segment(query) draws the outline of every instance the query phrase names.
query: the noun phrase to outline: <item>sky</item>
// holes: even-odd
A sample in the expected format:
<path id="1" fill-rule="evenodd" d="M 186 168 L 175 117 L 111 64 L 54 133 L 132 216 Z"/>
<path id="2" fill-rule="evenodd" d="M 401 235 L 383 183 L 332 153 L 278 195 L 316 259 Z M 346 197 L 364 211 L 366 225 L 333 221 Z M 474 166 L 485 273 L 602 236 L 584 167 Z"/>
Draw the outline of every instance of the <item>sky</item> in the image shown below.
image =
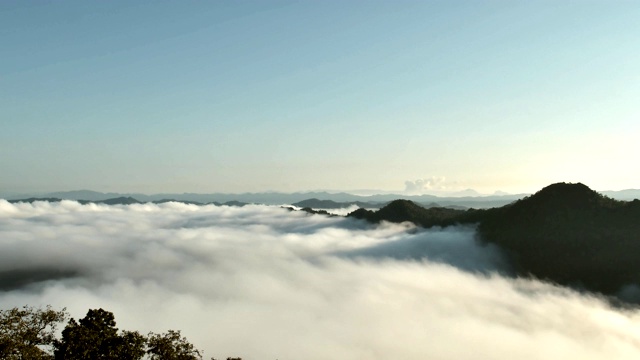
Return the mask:
<path id="1" fill-rule="evenodd" d="M 640 168 L 635 165 L 640 127 L 637 102 L 640 86 L 640 8 L 636 1 L 283 1 L 2 1 L 0 14 L 0 194 L 86 189 L 121 192 L 234 192 L 374 189 L 431 193 L 472 189 L 482 192 L 533 192 L 555 181 L 582 182 L 598 191 L 640 188 Z"/>
<path id="2" fill-rule="evenodd" d="M 187 205 L 180 203 L 121 205 L 79 204 L 73 201 L 10 204 L 0 198 L 0 309 L 26 306 L 65 309 L 76 320 L 84 317 L 89 309 L 101 308 L 114 313 L 117 329 L 146 333 L 178 330 L 208 358 L 240 357 L 244 359 L 348 359 L 459 359 L 522 360 L 571 359 L 638 359 L 640 355 L 640 312 L 635 308 L 611 307 L 601 298 L 530 279 L 512 277 L 502 253 L 495 247 L 478 245 L 473 228 L 457 227 L 420 229 L 411 224 L 369 224 L 357 219 L 294 212 L 275 206 L 251 205 L 240 207 Z"/>

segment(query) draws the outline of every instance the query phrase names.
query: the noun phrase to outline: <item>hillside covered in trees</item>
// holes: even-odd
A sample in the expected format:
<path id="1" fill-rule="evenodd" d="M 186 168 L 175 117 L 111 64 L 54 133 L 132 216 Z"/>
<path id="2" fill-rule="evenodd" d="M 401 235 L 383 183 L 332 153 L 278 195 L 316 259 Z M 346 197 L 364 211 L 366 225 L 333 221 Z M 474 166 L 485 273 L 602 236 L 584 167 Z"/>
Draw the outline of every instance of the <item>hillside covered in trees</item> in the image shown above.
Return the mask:
<path id="1" fill-rule="evenodd" d="M 531 276 L 565 285 L 613 295 L 625 285 L 640 284 L 640 200 L 626 201 L 617 201 L 595 192 L 582 184 L 558 183 L 547 186 L 535 194 L 498 208 L 459 210 L 443 208 L 423 208 L 409 201 L 397 200 L 375 212 L 362 209 L 352 212 L 348 216 L 373 222 L 386 221 L 395 222 L 410 221 L 422 227 L 443 226 L 459 224 L 477 224 L 479 241 L 498 245 L 506 251 L 520 275 Z"/>

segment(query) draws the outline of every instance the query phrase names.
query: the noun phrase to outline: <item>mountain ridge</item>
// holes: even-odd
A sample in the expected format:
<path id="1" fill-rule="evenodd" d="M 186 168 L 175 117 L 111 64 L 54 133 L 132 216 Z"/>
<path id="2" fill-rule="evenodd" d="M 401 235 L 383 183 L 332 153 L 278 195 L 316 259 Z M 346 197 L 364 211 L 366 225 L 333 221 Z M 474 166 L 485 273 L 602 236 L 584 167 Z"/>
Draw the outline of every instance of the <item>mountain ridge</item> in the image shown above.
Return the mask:
<path id="1" fill-rule="evenodd" d="M 548 186 L 533 194 L 501 207 L 486 209 L 455 210 L 451 209 L 435 211 L 431 209 L 420 208 L 417 204 L 404 200 L 395 201 L 377 211 L 357 210 L 347 216 L 374 222 L 387 221 L 394 222 L 411 221 L 420 226 L 427 227 L 440 226 L 444 227 L 459 224 L 476 224 L 478 239 L 481 243 L 497 245 L 507 252 L 520 276 L 531 276 L 560 284 L 614 296 L 627 284 L 640 284 L 640 200 L 626 201 L 616 200 L 594 191 L 582 183 L 556 183 Z"/>
<path id="2" fill-rule="evenodd" d="M 88 190 L 65 192 L 56 192 L 40 194 L 25 194 L 17 196 L 9 196 L 6 200 L 21 200 L 31 198 L 55 198 L 68 200 L 101 201 L 122 197 L 131 197 L 140 202 L 153 202 L 170 199 L 187 203 L 224 203 L 232 201 L 257 204 L 274 205 L 292 204 L 312 199 L 317 199 L 321 201 L 333 201 L 337 203 L 360 203 L 368 208 L 371 203 L 375 208 L 400 198 L 405 198 L 421 204 L 437 203 L 442 206 L 458 206 L 480 208 L 500 206 L 521 198 L 528 194 L 474 196 L 458 197 L 440 197 L 433 195 L 412 195 L 390 194 L 368 195 L 356 195 L 343 192 L 336 193 L 320 192 L 278 193 L 277 192 L 228 194 L 221 193 L 203 194 L 190 193 L 174 194 L 163 193 L 150 195 L 135 193 L 104 193 Z"/>

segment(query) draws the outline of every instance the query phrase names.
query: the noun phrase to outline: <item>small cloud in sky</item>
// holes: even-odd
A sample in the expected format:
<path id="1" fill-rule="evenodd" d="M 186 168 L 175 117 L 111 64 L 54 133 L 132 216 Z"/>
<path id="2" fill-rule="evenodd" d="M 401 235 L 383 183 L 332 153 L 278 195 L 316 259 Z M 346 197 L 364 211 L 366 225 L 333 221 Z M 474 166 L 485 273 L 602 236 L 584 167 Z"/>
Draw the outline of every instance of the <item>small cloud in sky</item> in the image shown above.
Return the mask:
<path id="1" fill-rule="evenodd" d="M 410 194 L 422 194 L 426 192 L 435 192 L 450 191 L 452 184 L 448 182 L 444 176 L 431 176 L 431 177 L 405 181 L 405 193 Z"/>

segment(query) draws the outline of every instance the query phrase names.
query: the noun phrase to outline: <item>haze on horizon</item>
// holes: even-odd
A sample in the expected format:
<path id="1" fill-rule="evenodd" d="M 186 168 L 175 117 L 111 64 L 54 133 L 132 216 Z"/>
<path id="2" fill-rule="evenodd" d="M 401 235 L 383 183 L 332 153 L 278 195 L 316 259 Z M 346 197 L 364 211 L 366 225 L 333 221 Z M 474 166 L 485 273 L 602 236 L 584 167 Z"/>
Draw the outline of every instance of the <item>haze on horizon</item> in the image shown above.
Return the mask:
<path id="1" fill-rule="evenodd" d="M 631 162 L 640 151 L 637 99 L 640 89 L 640 9 L 633 1 L 512 1 L 508 2 L 436 1 L 317 2 L 284 0 L 235 2 L 11 1 L 0 3 L 0 155 L 0 194 L 88 189 L 106 192 L 234 192 L 374 189 L 423 193 L 472 189 L 482 192 L 531 193 L 557 181 L 582 182 L 597 190 L 617 190 L 640 187 L 640 169 Z"/>

